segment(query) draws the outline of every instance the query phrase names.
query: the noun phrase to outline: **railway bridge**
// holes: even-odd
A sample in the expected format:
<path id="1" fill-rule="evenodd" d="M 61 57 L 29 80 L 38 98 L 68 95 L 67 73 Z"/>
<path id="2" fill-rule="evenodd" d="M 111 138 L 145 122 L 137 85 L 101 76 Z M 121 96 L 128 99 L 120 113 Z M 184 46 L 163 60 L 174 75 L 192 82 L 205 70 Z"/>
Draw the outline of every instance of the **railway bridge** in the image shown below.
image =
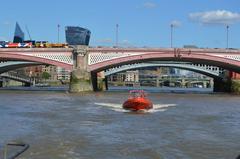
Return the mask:
<path id="1" fill-rule="evenodd" d="M 100 72 L 112 68 L 130 64 L 155 61 L 167 61 L 188 62 L 200 64 L 205 64 L 222 68 L 233 72 L 240 73 L 240 50 L 220 49 L 197 49 L 175 48 L 112 48 L 108 47 L 100 48 L 96 48 L 84 46 L 74 46 L 71 48 L 0 48 L 0 61 L 21 61 L 34 62 L 40 64 L 55 65 L 72 71 L 71 78 L 70 91 L 75 92 L 97 90 L 98 84 L 98 72 Z M 228 83 L 229 79 L 231 80 L 231 76 L 229 76 L 223 80 L 215 79 L 215 91 L 221 90 L 223 86 L 223 83 Z"/>

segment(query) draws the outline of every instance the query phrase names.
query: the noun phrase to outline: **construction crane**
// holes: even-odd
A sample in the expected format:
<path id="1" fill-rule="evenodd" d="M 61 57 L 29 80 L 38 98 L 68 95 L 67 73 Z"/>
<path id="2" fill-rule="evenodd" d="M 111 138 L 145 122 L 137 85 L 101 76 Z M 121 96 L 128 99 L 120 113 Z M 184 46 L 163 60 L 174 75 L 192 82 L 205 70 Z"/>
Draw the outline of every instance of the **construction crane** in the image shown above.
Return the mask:
<path id="1" fill-rule="evenodd" d="M 28 29 L 27 24 L 25 27 L 26 29 L 30 40 L 32 40 L 31 36 Z"/>

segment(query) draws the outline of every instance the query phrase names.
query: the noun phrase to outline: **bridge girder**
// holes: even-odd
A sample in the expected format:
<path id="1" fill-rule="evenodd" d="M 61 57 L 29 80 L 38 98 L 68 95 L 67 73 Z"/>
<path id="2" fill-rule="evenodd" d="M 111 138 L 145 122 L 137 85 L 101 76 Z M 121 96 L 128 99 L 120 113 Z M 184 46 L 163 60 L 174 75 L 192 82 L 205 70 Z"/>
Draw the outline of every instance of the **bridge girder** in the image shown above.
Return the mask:
<path id="1" fill-rule="evenodd" d="M 27 67 L 31 66 L 42 65 L 41 63 L 32 62 L 22 61 L 7 61 L 9 62 L 4 62 L 0 63 L 0 74 L 6 72 L 20 68 Z"/>
<path id="2" fill-rule="evenodd" d="M 136 54 L 117 58 L 115 57 L 109 60 L 107 60 L 89 65 L 88 69 L 89 71 L 98 72 L 107 69 L 111 67 L 115 67 L 123 65 L 137 63 L 153 61 L 171 61 L 188 62 L 201 64 L 205 64 L 219 67 L 228 70 L 240 73 L 240 61 L 236 59 L 220 57 L 220 56 L 214 54 L 214 55 L 198 52 L 193 53 L 189 53 L 185 52 L 177 54 L 173 52 L 147 52 L 140 54 Z M 240 53 L 239 56 L 240 58 Z"/>
<path id="3" fill-rule="evenodd" d="M 125 65 L 121 66 L 121 67 L 110 69 L 106 71 L 105 72 L 105 76 L 108 76 L 112 74 L 129 70 L 142 68 L 149 67 L 170 67 L 182 69 L 191 71 L 199 73 L 215 79 L 222 79 L 221 75 L 220 77 L 219 74 L 219 73 L 208 70 L 201 67 L 194 66 L 194 65 L 179 63 L 180 64 L 174 63 L 137 63 L 139 64 Z"/>
<path id="4" fill-rule="evenodd" d="M 5 48 L 1 48 L 0 51 L 0 61 L 22 61 L 35 62 L 45 64 L 58 66 L 64 68 L 68 70 L 72 70 L 73 64 L 72 53 L 72 49 L 60 48 L 13 48 L 8 48 L 10 49 Z"/>

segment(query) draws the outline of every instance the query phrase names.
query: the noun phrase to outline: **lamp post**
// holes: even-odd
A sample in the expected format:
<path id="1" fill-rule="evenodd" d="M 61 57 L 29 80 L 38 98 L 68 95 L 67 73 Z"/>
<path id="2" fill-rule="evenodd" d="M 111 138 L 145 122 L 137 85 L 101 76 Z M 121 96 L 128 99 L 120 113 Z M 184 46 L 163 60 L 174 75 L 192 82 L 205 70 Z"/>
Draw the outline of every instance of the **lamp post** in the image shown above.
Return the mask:
<path id="1" fill-rule="evenodd" d="M 173 45 L 173 29 L 174 25 L 172 24 L 170 26 L 171 28 L 171 32 L 170 37 L 171 49 Z"/>
<path id="2" fill-rule="evenodd" d="M 60 25 L 59 24 L 57 25 L 58 29 L 58 44 L 59 42 L 59 33 Z"/>
<path id="3" fill-rule="evenodd" d="M 226 40 L 226 47 L 228 50 L 229 45 L 228 47 L 229 37 L 229 25 L 227 25 L 226 28 L 227 35 Z"/>
<path id="4" fill-rule="evenodd" d="M 118 30 L 119 26 L 120 25 L 116 24 L 116 47 L 118 47 Z"/>

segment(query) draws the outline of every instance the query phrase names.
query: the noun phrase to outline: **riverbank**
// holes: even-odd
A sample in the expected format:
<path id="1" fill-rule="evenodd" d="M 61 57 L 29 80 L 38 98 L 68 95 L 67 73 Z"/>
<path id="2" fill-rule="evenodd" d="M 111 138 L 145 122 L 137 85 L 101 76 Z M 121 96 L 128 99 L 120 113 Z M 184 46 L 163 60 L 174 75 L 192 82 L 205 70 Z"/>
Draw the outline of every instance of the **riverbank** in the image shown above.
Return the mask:
<path id="1" fill-rule="evenodd" d="M 7 90 L 12 91 L 10 90 L 19 91 L 68 91 L 69 87 L 67 86 L 60 86 L 52 87 L 54 86 L 48 87 L 24 87 L 16 86 L 13 86 L 9 87 L 0 87 L 0 91 L 2 90 L 6 91 Z"/>
<path id="2" fill-rule="evenodd" d="M 133 90 L 138 89 L 143 90 L 147 92 L 158 93 L 197 93 L 205 94 L 214 93 L 212 88 L 185 88 L 167 87 L 148 87 L 144 86 L 140 87 L 127 87 L 117 86 L 113 86 L 108 88 L 110 89 L 105 92 L 128 92 L 129 90 Z M 61 91 L 66 92 L 69 90 L 69 86 L 45 87 L 19 87 L 14 86 L 10 87 L 4 87 L 0 88 L 0 92 L 2 90 L 12 91 L 10 90 L 17 91 Z"/>

